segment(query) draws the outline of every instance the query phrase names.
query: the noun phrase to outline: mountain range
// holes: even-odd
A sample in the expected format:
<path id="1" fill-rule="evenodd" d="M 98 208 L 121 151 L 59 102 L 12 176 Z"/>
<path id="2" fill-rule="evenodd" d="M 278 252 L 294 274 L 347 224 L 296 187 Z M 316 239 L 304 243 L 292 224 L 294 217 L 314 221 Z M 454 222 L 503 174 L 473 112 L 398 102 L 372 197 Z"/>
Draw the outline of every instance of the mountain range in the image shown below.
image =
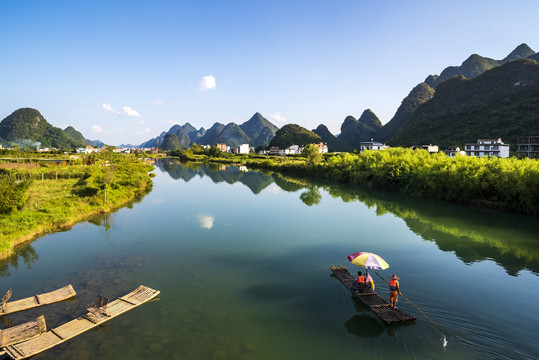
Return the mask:
<path id="1" fill-rule="evenodd" d="M 327 142 L 330 151 L 351 151 L 359 148 L 360 142 L 373 139 L 394 146 L 402 145 L 437 144 L 443 147 L 462 145 L 480 138 L 501 138 L 507 143 L 515 145 L 517 136 L 539 135 L 539 81 L 537 77 L 539 55 L 526 44 L 521 44 L 500 61 L 472 54 L 459 66 L 448 66 L 438 75 L 430 75 L 412 89 L 404 99 L 391 120 L 384 125 L 370 109 L 364 110 L 357 120 L 352 114 L 344 119 L 338 136 L 333 135 L 323 123 L 311 131 L 290 123 L 274 142 L 284 147 L 300 140 Z M 202 145 L 215 145 L 220 142 L 232 146 L 247 143 L 254 147 L 268 147 L 280 129 L 257 112 L 247 121 L 239 125 L 234 123 L 224 124 L 217 122 L 207 130 L 203 128 L 197 129 L 189 123 L 173 126 L 156 137 L 134 147 L 162 147 L 167 137 L 167 147 L 187 148 L 195 143 Z M 103 145 L 102 141 L 85 139 L 82 134 L 70 126 L 64 130 L 51 126 L 36 109 L 23 108 L 17 110 L 0 122 L 0 142 L 6 144 L 27 141 L 41 143 L 41 147 L 72 148 L 85 145 Z"/>
<path id="2" fill-rule="evenodd" d="M 240 125 L 234 123 L 230 123 L 226 125 L 216 122 L 212 127 L 207 130 L 203 128 L 197 129 L 188 123 L 181 125 L 174 125 L 167 131 L 162 133 L 157 137 L 147 141 L 138 146 L 142 148 L 155 147 L 160 147 L 163 143 L 167 134 L 172 134 L 177 136 L 180 148 L 186 148 L 195 143 L 202 145 L 215 145 L 218 143 L 225 143 L 231 146 L 237 146 L 241 144 L 247 143 L 254 147 L 262 146 L 263 147 L 267 146 L 279 128 L 273 124 L 257 112 L 247 121 Z"/>

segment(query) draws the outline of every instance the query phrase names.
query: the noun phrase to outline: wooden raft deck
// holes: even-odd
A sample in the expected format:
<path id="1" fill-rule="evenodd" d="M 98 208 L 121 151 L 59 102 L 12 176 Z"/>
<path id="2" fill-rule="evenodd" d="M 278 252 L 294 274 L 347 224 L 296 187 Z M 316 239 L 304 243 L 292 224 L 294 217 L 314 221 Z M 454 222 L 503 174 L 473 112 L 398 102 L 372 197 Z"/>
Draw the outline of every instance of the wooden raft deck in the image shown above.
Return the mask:
<path id="1" fill-rule="evenodd" d="M 46 323 L 43 315 L 34 320 L 15 326 L 6 329 L 0 330 L 0 347 L 4 347 L 13 344 L 28 340 L 41 334 L 42 333 L 46 332 Z"/>
<path id="2" fill-rule="evenodd" d="M 360 290 L 356 290 L 351 287 L 355 279 L 348 271 L 346 267 L 341 266 L 337 267 L 332 266 L 330 269 L 337 278 L 347 288 L 360 300 L 366 305 L 383 321 L 388 324 L 417 320 L 416 317 L 411 316 L 404 313 L 398 309 L 393 309 L 387 301 L 368 287 Z"/>
<path id="3" fill-rule="evenodd" d="M 29 340 L 15 345 L 6 346 L 4 349 L 9 356 L 13 359 L 24 359 L 42 352 L 62 343 L 109 320 L 145 303 L 156 297 L 161 292 L 141 285 L 134 291 L 107 304 L 106 309 L 107 315 L 97 316 L 90 312 Z"/>
<path id="4" fill-rule="evenodd" d="M 0 311 L 0 316 L 41 306 L 61 301 L 66 300 L 77 295 L 73 288 L 71 284 L 64 287 L 47 293 L 36 295 L 32 297 L 5 303 L 3 311 Z"/>

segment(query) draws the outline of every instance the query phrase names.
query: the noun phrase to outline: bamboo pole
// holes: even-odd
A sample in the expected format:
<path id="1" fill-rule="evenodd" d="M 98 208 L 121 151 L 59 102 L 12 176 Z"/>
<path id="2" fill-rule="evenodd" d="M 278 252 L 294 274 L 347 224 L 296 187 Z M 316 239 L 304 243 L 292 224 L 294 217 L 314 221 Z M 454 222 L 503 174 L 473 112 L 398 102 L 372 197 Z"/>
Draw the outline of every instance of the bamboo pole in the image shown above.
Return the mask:
<path id="1" fill-rule="evenodd" d="M 446 333 L 432 320 L 422 311 L 414 304 L 401 292 L 400 291 L 400 295 L 402 295 L 407 302 L 408 302 L 413 306 L 424 316 L 434 325 L 444 334 L 444 348 L 447 344 L 447 341 L 445 337 L 446 335 Z M 389 287 L 389 283 L 377 272 L 374 272 L 386 283 Z"/>

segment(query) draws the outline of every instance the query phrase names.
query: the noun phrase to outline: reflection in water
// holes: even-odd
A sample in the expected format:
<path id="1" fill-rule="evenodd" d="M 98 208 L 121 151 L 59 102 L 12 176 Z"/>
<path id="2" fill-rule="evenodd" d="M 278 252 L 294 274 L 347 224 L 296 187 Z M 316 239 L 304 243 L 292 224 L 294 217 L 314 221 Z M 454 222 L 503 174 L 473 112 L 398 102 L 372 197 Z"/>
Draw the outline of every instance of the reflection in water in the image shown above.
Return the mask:
<path id="1" fill-rule="evenodd" d="M 317 186 L 309 186 L 306 191 L 301 194 L 300 196 L 300 200 L 308 206 L 317 205 L 319 204 L 322 198 L 322 197 Z"/>
<path id="2" fill-rule="evenodd" d="M 310 179 L 286 176 L 275 173 L 265 173 L 253 171 L 243 172 L 237 167 L 218 164 L 206 165 L 189 163 L 182 165 L 174 161 L 162 161 L 156 164 L 162 170 L 168 172 L 171 177 L 188 181 L 195 176 L 207 176 L 217 183 L 225 181 L 230 184 L 241 182 L 250 188 L 253 193 L 257 194 L 273 183 L 283 190 L 289 192 L 304 190 L 300 195 L 300 200 L 308 206 L 318 205 L 322 198 L 320 188 L 345 202 L 358 201 L 365 203 L 369 207 L 375 207 L 376 215 L 392 214 L 403 219 L 411 230 L 426 240 L 435 242 L 441 250 L 453 252 L 465 263 L 471 263 L 488 259 L 492 259 L 504 267 L 509 275 L 517 275 L 520 270 L 527 269 L 539 275 L 539 244 L 536 239 L 539 229 L 538 222 L 531 217 L 468 206 L 462 206 L 440 201 L 356 187 L 344 184 L 329 184 Z"/>
<path id="3" fill-rule="evenodd" d="M 213 225 L 215 218 L 216 217 L 202 214 L 198 214 L 197 217 L 197 221 L 199 224 L 201 228 L 207 229 L 211 229 L 213 226 Z"/>
<path id="4" fill-rule="evenodd" d="M 101 214 L 92 218 L 88 220 L 88 222 L 97 226 L 103 226 L 104 230 L 108 232 L 114 225 L 114 223 L 112 213 L 104 213 L 106 214 Z"/>
<path id="5" fill-rule="evenodd" d="M 34 248 L 30 245 L 26 245 L 19 249 L 14 252 L 14 254 L 10 256 L 6 259 L 0 262 L 0 276 L 5 277 L 10 276 L 9 268 L 18 269 L 19 263 L 19 259 L 22 258 L 24 263 L 28 269 L 31 269 L 31 265 L 37 261 L 39 257 Z"/>
<path id="6" fill-rule="evenodd" d="M 162 160 L 155 163 L 157 167 L 168 174 L 175 180 L 181 179 L 188 183 L 194 176 L 204 177 L 208 177 L 215 183 L 225 182 L 231 184 L 239 182 L 247 186 L 254 194 L 258 194 L 268 186 L 273 183 L 272 177 L 257 171 L 242 171 L 238 166 L 227 166 L 220 164 L 210 164 L 192 163 L 180 164 L 176 161 L 172 160 Z"/>
<path id="7" fill-rule="evenodd" d="M 362 338 L 371 337 L 377 337 L 381 335 L 384 331 L 384 326 L 376 319 L 372 316 L 366 313 L 362 314 L 357 314 L 344 323 L 346 328 L 349 333 Z"/>

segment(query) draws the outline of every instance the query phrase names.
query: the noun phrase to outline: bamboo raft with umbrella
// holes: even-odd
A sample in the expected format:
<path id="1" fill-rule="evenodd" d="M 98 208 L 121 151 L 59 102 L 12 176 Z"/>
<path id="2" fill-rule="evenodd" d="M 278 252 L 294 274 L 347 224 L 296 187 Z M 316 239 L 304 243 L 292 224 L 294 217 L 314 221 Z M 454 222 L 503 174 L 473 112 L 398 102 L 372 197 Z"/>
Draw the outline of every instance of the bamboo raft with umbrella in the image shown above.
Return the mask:
<path id="1" fill-rule="evenodd" d="M 354 294 L 358 299 L 372 310 L 376 316 L 378 316 L 384 323 L 391 324 L 416 320 L 416 317 L 407 314 L 396 308 L 392 308 L 388 301 L 383 298 L 366 284 L 359 287 L 355 287 L 354 284 L 355 279 L 349 272 L 346 267 L 342 266 L 336 267 L 332 265 L 330 269 L 338 280 Z"/>
<path id="2" fill-rule="evenodd" d="M 369 287 L 367 285 L 356 288 L 353 285 L 355 279 L 349 272 L 346 267 L 342 266 L 337 267 L 333 266 L 330 269 L 338 280 L 346 287 L 363 303 L 367 306 L 383 321 L 388 324 L 392 324 L 397 323 L 416 320 L 416 317 L 407 314 L 396 308 L 395 309 L 391 307 L 388 301 L 383 298 Z"/>
<path id="3" fill-rule="evenodd" d="M 141 285 L 134 291 L 111 302 L 106 299 L 99 296 L 95 305 L 89 308 L 86 314 L 48 331 L 37 335 L 31 339 L 15 344 L 4 346 L 3 350 L 13 359 L 26 359 L 65 342 L 122 314 L 152 300 L 159 295 L 160 291 Z"/>
<path id="4" fill-rule="evenodd" d="M 66 300 L 75 296 L 76 293 L 71 284 L 53 291 L 14 301 L 8 302 L 12 294 L 10 289 L 3 297 L 0 302 L 0 316 L 9 314 L 25 310 Z"/>

